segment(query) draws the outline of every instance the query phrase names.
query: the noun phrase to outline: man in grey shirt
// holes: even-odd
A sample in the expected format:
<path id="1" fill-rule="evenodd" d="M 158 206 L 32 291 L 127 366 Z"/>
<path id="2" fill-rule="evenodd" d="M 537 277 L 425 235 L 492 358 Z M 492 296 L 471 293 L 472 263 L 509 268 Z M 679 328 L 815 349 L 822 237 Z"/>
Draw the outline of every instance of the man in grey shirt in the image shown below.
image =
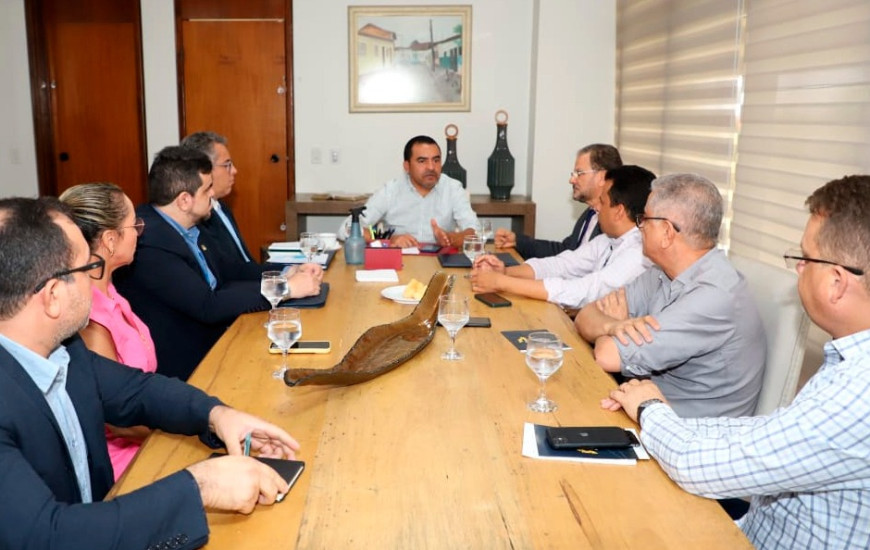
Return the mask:
<path id="1" fill-rule="evenodd" d="M 441 151 L 437 143 L 429 136 L 415 136 L 408 141 L 404 149 L 404 176 L 390 181 L 370 197 L 360 221 L 365 226 L 383 221 L 396 230 L 390 240 L 392 245 L 404 248 L 417 246 L 422 243 L 435 243 L 445 246 L 461 247 L 465 235 L 474 235 L 479 220 L 471 207 L 468 193 L 462 186 L 460 182 L 442 174 Z M 347 239 L 350 217 L 339 227 L 339 238 Z"/>
<path id="2" fill-rule="evenodd" d="M 656 265 L 628 285 L 583 308 L 574 321 L 578 331 L 587 340 L 595 343 L 595 359 L 608 372 L 620 372 L 628 378 L 652 378 L 681 417 L 753 415 L 761 386 L 766 350 L 764 330 L 749 289 L 744 279 L 731 265 L 722 251 L 715 248 L 722 217 L 722 199 L 716 187 L 707 179 L 693 174 L 672 174 L 655 179 L 644 213 L 637 221 L 643 235 L 644 253 Z"/>

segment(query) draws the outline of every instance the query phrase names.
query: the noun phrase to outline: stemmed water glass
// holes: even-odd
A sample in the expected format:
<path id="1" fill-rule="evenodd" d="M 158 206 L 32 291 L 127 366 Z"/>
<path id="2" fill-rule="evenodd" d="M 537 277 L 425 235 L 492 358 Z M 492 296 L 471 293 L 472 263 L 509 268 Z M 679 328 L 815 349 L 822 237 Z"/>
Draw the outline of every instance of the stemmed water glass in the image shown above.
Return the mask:
<path id="1" fill-rule="evenodd" d="M 485 252 L 484 245 L 485 241 L 477 235 L 465 235 L 463 242 L 463 253 L 471 261 L 472 267 L 476 258 Z M 470 278 L 470 274 L 466 274 L 464 278 Z"/>
<path id="2" fill-rule="evenodd" d="M 300 247 L 306 258 L 306 262 L 312 263 L 320 247 L 320 241 L 318 236 L 316 233 L 308 232 L 303 232 L 300 237 Z"/>
<path id="3" fill-rule="evenodd" d="M 282 351 L 282 365 L 280 369 L 273 372 L 272 377 L 282 380 L 287 369 L 287 351 L 300 339 L 302 332 L 302 324 L 299 310 L 292 308 L 279 308 L 269 311 L 269 321 L 267 325 L 267 332 L 269 339 Z"/>
<path id="4" fill-rule="evenodd" d="M 289 292 L 289 288 L 286 277 L 279 271 L 264 271 L 261 276 L 261 293 L 271 304 L 273 312 L 278 303 L 287 296 Z"/>
<path id="5" fill-rule="evenodd" d="M 557 404 L 545 396 L 545 384 L 547 379 L 560 368 L 563 362 L 563 344 L 557 335 L 549 332 L 532 332 L 527 338 L 526 356 L 525 360 L 527 365 L 538 377 L 541 383 L 539 395 L 535 401 L 528 403 L 528 409 L 537 412 L 551 412 L 557 410 Z"/>
<path id="6" fill-rule="evenodd" d="M 455 349 L 455 337 L 459 330 L 468 322 L 469 316 L 469 310 L 468 299 L 454 294 L 450 294 L 439 297 L 438 321 L 447 331 L 451 338 L 451 348 L 440 357 L 446 360 L 459 360 L 463 359 L 463 355 Z"/>
<path id="7" fill-rule="evenodd" d="M 492 222 L 489 220 L 480 220 L 476 229 L 476 235 L 482 239 L 483 239 L 485 245 L 493 236 L 493 231 Z"/>

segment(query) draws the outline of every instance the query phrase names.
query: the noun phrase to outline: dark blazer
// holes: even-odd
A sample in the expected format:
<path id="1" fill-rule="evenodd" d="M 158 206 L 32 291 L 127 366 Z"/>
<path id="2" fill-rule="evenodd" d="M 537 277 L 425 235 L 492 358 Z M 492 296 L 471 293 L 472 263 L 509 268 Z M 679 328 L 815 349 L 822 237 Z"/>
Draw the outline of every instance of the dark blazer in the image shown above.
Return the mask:
<path id="1" fill-rule="evenodd" d="M 226 203 L 220 201 L 222 211 L 227 217 L 240 239 L 241 244 L 251 261 L 245 261 L 233 237 L 216 212 L 212 212 L 211 216 L 199 224 L 200 231 L 212 242 L 211 251 L 215 253 L 213 257 L 217 267 L 222 273 L 224 279 L 260 280 L 262 273 L 269 270 L 280 270 L 282 266 L 267 263 L 261 264 L 255 261 L 253 256 L 245 243 L 231 209 Z"/>
<path id="2" fill-rule="evenodd" d="M 155 344 L 159 373 L 186 380 L 202 359 L 231 323 L 242 313 L 269 309 L 270 305 L 260 294 L 259 280 L 238 280 L 225 266 L 219 268 L 209 237 L 201 234 L 199 242 L 211 270 L 217 279 L 217 285 L 214 290 L 210 288 L 195 257 L 180 234 L 150 205 L 143 205 L 137 208 L 137 215 L 145 221 L 145 230 L 139 239 L 134 260 L 130 265 L 116 271 L 113 277 L 117 289 L 130 303 L 134 311 L 148 326 Z"/>
<path id="3" fill-rule="evenodd" d="M 576 250 L 580 245 L 580 235 L 585 219 L 592 211 L 588 208 L 577 220 L 570 235 L 561 241 L 553 241 L 538 239 L 524 235 L 517 235 L 516 240 L 516 250 L 524 259 L 554 256 L 565 250 Z M 601 233 L 600 225 L 597 222 L 593 227 L 587 230 L 592 232 L 590 239 L 595 237 Z"/>
<path id="4" fill-rule="evenodd" d="M 197 548 L 208 540 L 208 527 L 196 483 L 188 472 L 181 471 L 137 491 L 100 503 L 113 484 L 113 476 L 104 433 L 105 422 L 120 426 L 146 425 L 170 432 L 190 435 L 199 434 L 213 446 L 215 442 L 208 433 L 208 413 L 219 401 L 184 383 L 117 364 L 88 351 L 77 335 L 65 343 L 70 356 L 66 388 L 78 415 L 87 449 L 93 504 L 83 505 L 72 463 L 59 427 L 43 395 L 24 368 L 0 345 L 0 520 L 0 548 L 112 549 L 169 547 L 174 548 Z"/>

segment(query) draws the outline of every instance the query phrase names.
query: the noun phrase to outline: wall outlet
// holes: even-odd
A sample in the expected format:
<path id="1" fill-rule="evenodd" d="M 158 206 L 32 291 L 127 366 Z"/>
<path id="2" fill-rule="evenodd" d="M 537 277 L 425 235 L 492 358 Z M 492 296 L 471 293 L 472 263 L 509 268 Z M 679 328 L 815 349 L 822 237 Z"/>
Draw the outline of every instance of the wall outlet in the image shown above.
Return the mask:
<path id="1" fill-rule="evenodd" d="M 322 151 L 319 147 L 315 147 L 311 149 L 311 164 L 322 164 Z"/>
<path id="2" fill-rule="evenodd" d="M 330 160 L 332 164 L 340 164 L 340 150 L 338 149 L 331 149 L 330 152 Z"/>

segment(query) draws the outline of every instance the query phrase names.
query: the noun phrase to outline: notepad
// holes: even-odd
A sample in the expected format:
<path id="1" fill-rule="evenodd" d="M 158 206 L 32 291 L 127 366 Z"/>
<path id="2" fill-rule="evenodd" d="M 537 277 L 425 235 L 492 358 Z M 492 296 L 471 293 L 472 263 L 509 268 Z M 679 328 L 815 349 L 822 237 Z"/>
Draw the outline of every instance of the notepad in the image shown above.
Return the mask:
<path id="1" fill-rule="evenodd" d="M 393 269 L 377 269 L 375 270 L 356 270 L 355 277 L 356 281 L 361 282 L 398 282 L 399 280 L 397 271 Z"/>
<path id="2" fill-rule="evenodd" d="M 649 460 L 650 456 L 640 443 L 628 449 L 568 450 L 556 450 L 549 446 L 546 439 L 546 432 L 547 426 L 530 423 L 524 423 L 522 447 L 522 456 L 533 458 L 574 462 L 627 465 L 635 465 L 637 460 Z M 637 437 L 636 430 L 629 428 L 625 428 L 631 432 Z"/>

